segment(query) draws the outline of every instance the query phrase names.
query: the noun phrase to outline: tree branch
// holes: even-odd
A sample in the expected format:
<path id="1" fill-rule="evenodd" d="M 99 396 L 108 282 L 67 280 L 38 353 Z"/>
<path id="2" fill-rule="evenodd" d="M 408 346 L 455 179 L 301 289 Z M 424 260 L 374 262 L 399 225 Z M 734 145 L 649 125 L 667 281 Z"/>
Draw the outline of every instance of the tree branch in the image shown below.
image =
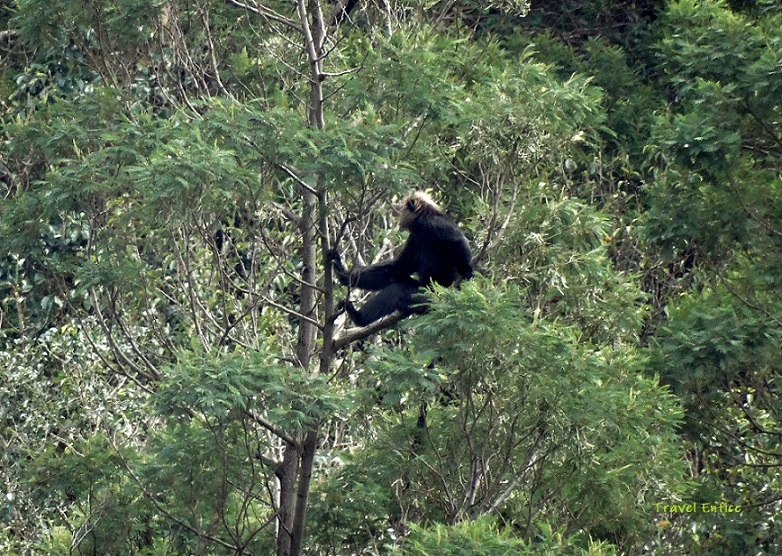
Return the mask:
<path id="1" fill-rule="evenodd" d="M 335 351 L 340 349 L 356 341 L 366 338 L 383 329 L 393 326 L 408 316 L 400 312 L 396 312 L 376 321 L 365 327 L 347 329 L 341 334 L 336 337 L 333 344 Z"/>
<path id="2" fill-rule="evenodd" d="M 301 31 L 301 27 L 299 23 L 282 15 L 275 11 L 261 5 L 256 5 L 252 6 L 236 0 L 224 0 L 229 4 L 233 5 L 255 14 L 265 19 L 280 23 L 297 31 Z"/>

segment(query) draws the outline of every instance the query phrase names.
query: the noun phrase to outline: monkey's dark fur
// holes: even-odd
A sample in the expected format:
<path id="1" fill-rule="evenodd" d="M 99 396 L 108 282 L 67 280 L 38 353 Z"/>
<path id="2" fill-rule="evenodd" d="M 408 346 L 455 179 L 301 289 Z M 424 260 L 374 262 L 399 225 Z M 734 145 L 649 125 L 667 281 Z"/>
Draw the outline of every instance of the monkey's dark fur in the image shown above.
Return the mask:
<path id="1" fill-rule="evenodd" d="M 425 312 L 427 299 L 422 289 L 433 282 L 446 287 L 451 286 L 459 276 L 469 280 L 472 276 L 471 252 L 465 237 L 454 221 L 444 214 L 426 193 L 417 192 L 406 197 L 402 203 L 399 219 L 399 228 L 410 232 L 402 252 L 393 261 L 345 271 L 339 252 L 332 251 L 329 255 L 338 278 L 343 285 L 380 292 L 357 310 L 348 299 L 343 305 L 353 322 L 359 326 L 365 326 L 396 311 L 408 314 Z"/>

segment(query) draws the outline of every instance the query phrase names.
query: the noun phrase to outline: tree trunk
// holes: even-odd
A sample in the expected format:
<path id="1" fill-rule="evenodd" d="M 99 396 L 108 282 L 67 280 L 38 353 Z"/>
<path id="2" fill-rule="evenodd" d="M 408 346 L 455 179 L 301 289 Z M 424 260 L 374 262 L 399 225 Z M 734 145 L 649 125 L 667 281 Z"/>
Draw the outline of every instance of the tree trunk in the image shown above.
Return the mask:
<path id="1" fill-rule="evenodd" d="M 302 282 L 300 312 L 308 319 L 300 319 L 296 356 L 296 365 L 304 372 L 319 372 L 310 367 L 316 344 L 317 334 L 317 303 L 316 270 L 318 235 L 318 226 L 321 233 L 321 241 L 328 242 L 324 219 L 325 209 L 323 205 L 326 194 L 319 194 L 318 176 L 307 176 L 308 181 L 303 180 L 299 182 L 303 203 L 302 217 L 299 224 L 302 241 L 300 253 L 303 265 L 301 277 Z M 277 556 L 300 556 L 303 548 L 308 500 L 320 427 L 316 424 L 304 433 L 301 443 L 297 446 L 286 446 L 284 462 L 279 474 L 281 492 L 278 522 Z M 324 128 L 322 77 L 323 48 L 325 33 L 322 11 L 318 0 L 297 0 L 297 8 L 311 68 L 308 119 L 309 125 L 316 129 Z M 332 357 L 321 355 L 320 371 L 329 366 Z M 330 317 L 332 301 L 330 295 L 325 312 L 326 320 Z M 332 341 L 329 337 L 326 343 L 331 353 Z"/>
<path id="2" fill-rule="evenodd" d="M 288 444 L 285 448 L 282 465 L 276 470 L 279 492 L 279 503 L 276 529 L 276 552 L 277 556 L 286 556 L 290 555 L 291 536 L 296 500 L 294 496 L 296 482 L 299 466 L 299 455 L 296 446 Z"/>
<path id="3" fill-rule="evenodd" d="M 303 450 L 299 475 L 298 487 L 296 495 L 296 505 L 292 531 L 291 530 L 290 556 L 300 556 L 303 547 L 304 533 L 306 519 L 306 515 L 308 507 L 308 499 L 318 438 L 318 430 L 315 428 L 307 433 L 303 446 Z"/>

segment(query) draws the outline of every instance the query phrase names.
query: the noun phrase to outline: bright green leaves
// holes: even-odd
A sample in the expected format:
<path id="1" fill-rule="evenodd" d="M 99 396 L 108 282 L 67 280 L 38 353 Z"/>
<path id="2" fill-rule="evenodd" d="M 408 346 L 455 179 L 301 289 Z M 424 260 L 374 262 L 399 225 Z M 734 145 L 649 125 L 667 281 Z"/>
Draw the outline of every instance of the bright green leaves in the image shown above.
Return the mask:
<path id="1" fill-rule="evenodd" d="M 669 383 L 676 385 L 677 392 L 696 405 L 724 404 L 724 392 L 740 385 L 759 385 L 779 372 L 780 350 L 782 343 L 782 332 L 774 322 L 754 311 L 752 307 L 736 298 L 725 288 L 719 288 L 714 292 L 708 291 L 682 299 L 668 309 L 669 321 L 657 339 L 659 359 L 655 365 Z M 766 403 L 770 400 L 756 395 L 754 402 Z"/>
<path id="2" fill-rule="evenodd" d="M 723 2 L 695 2 L 689 1 L 672 3 L 665 17 L 666 33 L 660 44 L 660 66 L 669 73 L 669 84 L 677 96 L 669 114 L 660 114 L 652 135 L 649 149 L 663 164 L 655 185 L 648 190 L 651 209 L 643 218 L 652 225 L 647 228 L 650 238 L 680 250 L 691 249 L 719 259 L 727 256 L 733 246 L 751 250 L 771 239 L 780 222 L 766 210 L 770 203 L 776 205 L 780 196 L 777 176 L 782 167 L 779 162 L 782 151 L 777 123 L 780 106 L 779 92 L 782 80 L 778 65 L 782 33 L 770 20 L 753 21 L 728 9 Z"/>
<path id="3" fill-rule="evenodd" d="M 103 48 L 112 48 L 118 56 L 122 53 L 126 55 L 134 51 L 134 47 L 148 38 L 164 3 L 162 0 L 117 0 L 113 1 L 101 0 L 90 0 L 86 2 L 59 2 L 55 3 L 38 0 L 17 0 L 18 11 L 16 21 L 20 26 L 24 38 L 35 46 L 44 45 L 55 50 L 61 48 L 69 39 L 81 42 L 83 46 L 96 46 L 102 43 Z"/>
<path id="4" fill-rule="evenodd" d="M 693 111 L 674 115 L 669 124 L 658 126 L 653 139 L 663 151 L 671 153 L 671 163 L 677 163 L 687 167 L 694 167 L 711 177 L 721 176 L 733 168 L 740 155 L 742 137 L 739 131 L 740 116 L 731 110 L 731 102 L 717 84 L 701 80 L 697 89 L 697 100 L 693 101 Z"/>
<path id="5" fill-rule="evenodd" d="M 479 277 L 456 290 L 438 290 L 430 312 L 409 323 L 413 330 L 408 347 L 401 355 L 410 369 L 418 367 L 421 378 L 430 375 L 430 388 L 423 388 L 407 380 L 408 395 L 399 397 L 400 414 L 386 416 L 386 423 L 365 459 L 358 457 L 333 479 L 346 481 L 360 468 L 368 469 L 371 485 L 393 485 L 393 477 L 404 475 L 404 489 L 393 490 L 401 512 L 414 522 L 455 524 L 501 510 L 524 539 L 536 533 L 530 523 L 552 520 L 565 527 L 568 515 L 579 515 L 571 530 L 587 535 L 606 534 L 627 547 L 649 533 L 653 525 L 649 518 L 653 502 L 675 496 L 683 489 L 683 466 L 676 433 L 682 415 L 675 398 L 654 380 L 638 373 L 645 362 L 633 348 L 600 349 L 577 342 L 577 333 L 565 326 L 533 321 L 533 316 L 518 308 L 520 290 L 510 287 L 488 289 Z M 401 365 L 394 360 L 373 364 L 383 391 L 398 392 Z M 350 501 L 340 497 L 341 513 L 354 505 L 360 508 L 373 489 L 358 484 Z M 353 525 L 356 534 L 369 523 L 361 521 Z M 421 419 L 421 403 L 426 403 L 425 427 Z M 328 496 L 341 496 L 329 487 Z"/>
<path id="6" fill-rule="evenodd" d="M 354 56 L 364 67 L 338 91 L 339 104 L 352 109 L 353 125 L 372 129 L 376 126 L 391 126 L 382 131 L 387 134 L 395 129 L 402 146 L 400 161 L 417 167 L 425 183 L 441 183 L 445 177 L 466 184 L 473 180 L 498 180 L 501 185 L 524 182 L 545 163 L 559 163 L 566 153 L 588 143 L 602 122 L 599 91 L 577 74 L 564 81 L 557 78 L 551 68 L 534 61 L 531 50 L 518 53 L 505 52 L 495 41 L 478 44 L 425 30 L 416 30 L 408 36 L 395 35 L 389 39 L 378 38 L 375 42 L 359 41 Z"/>
<path id="7" fill-rule="evenodd" d="M 718 176 L 733 169 L 741 152 L 738 148 L 753 145 L 763 150 L 746 153 L 761 160 L 766 149 L 779 150 L 778 136 L 774 129 L 774 113 L 779 109 L 782 74 L 779 70 L 779 56 L 782 39 L 778 26 L 769 21 L 756 23 L 728 9 L 722 1 L 696 2 L 689 0 L 673 3 L 665 16 L 666 34 L 660 44 L 660 65 L 669 75 L 671 85 L 678 96 L 677 112 L 671 122 L 671 131 L 663 132 L 660 141 L 663 147 L 673 148 L 678 162 L 694 167 L 712 176 Z"/>
<path id="8" fill-rule="evenodd" d="M 731 11 L 722 0 L 682 0 L 670 4 L 665 15 L 665 36 L 660 46 L 666 58 L 664 68 L 674 82 L 686 91 L 693 83 L 693 79 L 697 77 L 724 83 L 735 82 L 744 72 L 753 58 L 759 54 L 763 46 L 763 40 L 758 28 L 743 16 Z"/>
<path id="9" fill-rule="evenodd" d="M 663 36 L 659 44 L 659 66 L 665 71 L 672 95 L 669 113 L 659 113 L 649 149 L 660 163 L 654 184 L 647 188 L 648 210 L 641 216 L 643 237 L 660 250 L 666 264 L 658 266 L 658 279 L 685 288 L 666 305 L 667 318 L 652 341 L 656 348 L 653 366 L 684 401 L 687 412 L 683 429 L 700 466 L 697 495 L 752 506 L 751 514 L 731 515 L 705 514 L 684 528 L 691 530 L 684 538 L 694 551 L 723 555 L 755 551 L 778 553 L 777 506 L 768 493 L 778 490 L 778 462 L 767 456 L 779 451 L 778 431 L 782 409 L 779 404 L 780 317 L 779 282 L 782 266 L 780 161 L 782 157 L 779 122 L 782 76 L 779 69 L 781 36 L 778 14 L 760 3 L 742 12 L 732 10 L 726 2 L 685 0 L 670 4 L 663 18 Z M 714 531 L 719 531 L 719 547 L 710 541 Z"/>
<path id="10" fill-rule="evenodd" d="M 16 19 L 23 40 L 45 44 L 3 80 L 17 88 L 4 106 L 0 251 L 10 255 L 0 270 L 7 347 L 3 377 L 23 387 L 0 391 L 19 421 L 4 426 L 20 440 L 11 447 L 18 463 L 24 445 L 56 492 L 42 503 L 51 547 L 104 553 L 269 554 L 281 455 L 320 423 L 307 550 L 313 554 L 391 552 L 412 528 L 408 552 L 446 554 L 465 550 L 544 554 L 609 554 L 613 548 L 588 539 L 609 539 L 621 552 L 635 553 L 659 539 L 652 504 L 679 498 L 684 488 L 678 401 L 651 376 L 657 370 L 694 409 L 702 399 L 723 404 L 715 421 L 766 453 L 775 453 L 779 301 L 780 265 L 779 31 L 771 17 L 755 22 L 717 2 L 677 2 L 665 13 L 656 52 L 644 51 L 655 36 L 641 32 L 648 3 L 587 2 L 556 25 L 579 20 L 568 49 L 539 37 L 536 54 L 520 20 L 467 3 L 429 3 L 426 15 L 406 4 L 362 3 L 358 25 L 329 43 L 323 84 L 327 126 L 319 131 L 306 126 L 308 76 L 296 29 L 271 23 L 230 2 L 24 2 Z M 316 187 L 322 197 L 323 235 L 370 258 L 395 231 L 388 205 L 397 193 L 430 186 L 464 228 L 479 258 L 476 277 L 459 290 L 435 291 L 431 311 L 363 343 L 324 357 L 322 376 L 296 358 L 301 322 L 317 321 L 323 334 L 324 266 L 314 261 L 318 310 L 299 315 L 302 287 L 301 189 Z M 729 495 L 776 488 L 778 483 L 740 462 L 773 464 L 713 432 L 708 463 L 716 478 L 702 492 L 720 494 L 715 481 L 731 476 Z M 87 335 L 43 345 L 19 342 L 78 321 Z M 670 285 L 689 272 L 698 295 Z M 61 524 L 95 533 L 80 545 Z M 436 14 L 454 25 L 435 31 L 424 21 Z M 512 29 L 514 40 L 494 41 L 491 29 Z M 651 365 L 642 345 L 659 335 Z M 718 300 L 708 297 L 718 279 L 725 283 Z M 263 5 L 291 15 L 290 2 Z M 549 5 L 529 17 L 557 17 Z M 309 347 L 316 362 L 321 336 Z M 56 450 L 38 449 L 63 437 Z"/>
<path id="11" fill-rule="evenodd" d="M 245 354 L 235 353 L 212 356 L 195 352 L 181 352 L 176 365 L 167 370 L 156 398 L 156 403 L 161 414 L 201 418 L 206 422 L 232 420 L 253 412 L 281 430 L 303 430 L 345 411 L 347 402 L 343 396 L 330 389 L 326 381 L 317 377 L 309 377 L 290 367 L 274 363 L 274 353 L 251 352 Z"/>
<path id="12" fill-rule="evenodd" d="M 745 552 L 760 546 L 770 554 L 776 550 L 779 532 L 776 516 L 776 493 L 781 487 L 778 470 L 779 426 L 782 409 L 780 390 L 782 332 L 779 325 L 780 306 L 767 298 L 778 299 L 777 295 L 763 290 L 761 275 L 751 281 L 758 289 L 754 291 L 736 291 L 729 285 L 682 298 L 670 307 L 668 323 L 654 341 L 656 349 L 652 363 L 686 405 L 687 417 L 683 428 L 691 453 L 697 453 L 703 469 L 699 472 L 696 495 L 704 499 L 723 500 L 744 505 L 742 515 L 704 514 L 691 526 L 687 541 L 696 547 L 704 546 L 711 530 L 720 530 L 723 541 L 710 552 L 721 556 Z"/>
<path id="13" fill-rule="evenodd" d="M 602 344 L 633 342 L 640 331 L 645 309 L 643 292 L 624 274 L 613 268 L 608 257 L 609 249 L 615 240 L 611 226 L 605 216 L 591 207 L 575 199 L 567 198 L 558 199 L 553 193 L 542 188 L 529 192 L 529 197 L 517 212 L 503 242 L 496 250 L 501 262 L 496 265 L 497 275 L 505 281 L 521 286 L 536 318 L 561 322 L 582 331 L 584 341 L 592 341 Z"/>

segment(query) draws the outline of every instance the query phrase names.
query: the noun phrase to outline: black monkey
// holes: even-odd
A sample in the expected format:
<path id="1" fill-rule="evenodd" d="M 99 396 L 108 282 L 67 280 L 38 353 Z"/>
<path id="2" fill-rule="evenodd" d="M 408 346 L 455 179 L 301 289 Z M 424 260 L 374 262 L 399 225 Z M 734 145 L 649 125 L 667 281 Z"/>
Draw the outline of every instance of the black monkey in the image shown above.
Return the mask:
<path id="1" fill-rule="evenodd" d="M 416 192 L 402 200 L 398 228 L 409 231 L 407 242 L 399 255 L 393 261 L 345 271 L 339 252 L 332 251 L 329 255 L 340 282 L 344 285 L 380 292 L 357 310 L 348 299 L 343 305 L 354 323 L 359 326 L 365 326 L 396 311 L 408 314 L 425 312 L 427 299 L 421 289 L 434 282 L 445 287 L 451 286 L 459 276 L 469 280 L 472 276 L 471 252 L 465 237 L 453 220 L 443 213 L 426 192 Z"/>
<path id="2" fill-rule="evenodd" d="M 232 218 L 225 218 L 213 234 L 213 245 L 222 264 L 228 290 L 232 291 L 237 297 L 243 297 L 248 290 L 248 284 L 253 266 L 252 253 L 242 245 L 249 234 L 247 228 L 251 229 L 255 224 L 252 218 L 243 216 L 236 211 Z M 233 271 L 229 270 L 233 262 Z"/>
<path id="3" fill-rule="evenodd" d="M 336 5 L 330 16 L 330 25 L 337 25 L 341 24 L 343 20 L 347 18 L 353 9 L 357 6 L 358 0 L 338 0 Z"/>

